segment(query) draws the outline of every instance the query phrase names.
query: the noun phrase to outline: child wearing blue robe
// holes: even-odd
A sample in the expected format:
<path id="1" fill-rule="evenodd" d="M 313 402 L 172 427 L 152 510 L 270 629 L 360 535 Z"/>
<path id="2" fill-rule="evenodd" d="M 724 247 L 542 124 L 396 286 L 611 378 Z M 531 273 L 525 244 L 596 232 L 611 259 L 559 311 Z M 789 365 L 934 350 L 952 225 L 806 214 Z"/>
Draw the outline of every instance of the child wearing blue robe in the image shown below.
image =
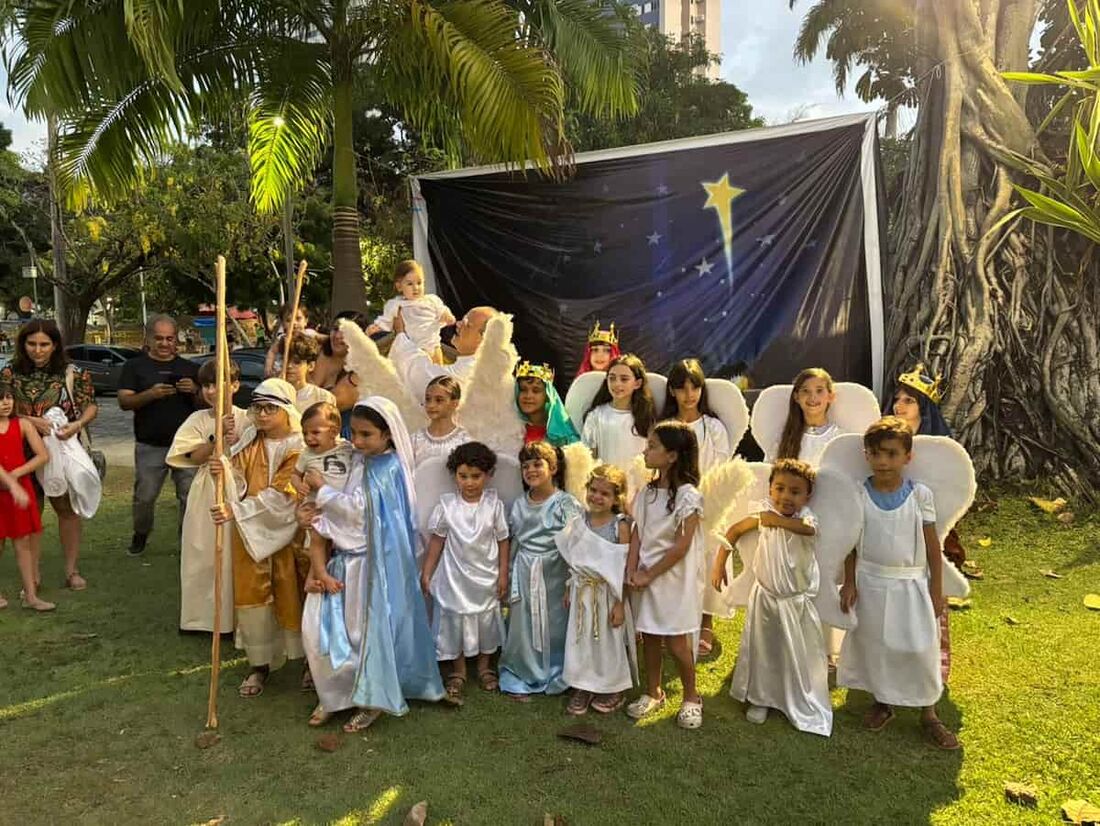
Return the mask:
<path id="1" fill-rule="evenodd" d="M 364 730 L 384 712 L 400 717 L 408 711 L 407 699 L 438 701 L 444 696 L 416 563 L 415 495 L 411 484 L 413 460 L 411 441 L 395 405 L 383 397 L 368 397 L 354 406 L 351 419 L 352 442 L 357 452 L 343 490 L 336 490 L 307 475 L 305 481 L 317 490 L 316 507 L 302 506 L 301 517 L 323 536 L 332 540 L 333 550 L 322 579 L 310 581 L 303 618 L 303 640 L 320 703 L 308 721 L 314 726 L 322 725 L 336 712 L 352 707 L 359 709 L 343 728 L 350 733 Z"/>

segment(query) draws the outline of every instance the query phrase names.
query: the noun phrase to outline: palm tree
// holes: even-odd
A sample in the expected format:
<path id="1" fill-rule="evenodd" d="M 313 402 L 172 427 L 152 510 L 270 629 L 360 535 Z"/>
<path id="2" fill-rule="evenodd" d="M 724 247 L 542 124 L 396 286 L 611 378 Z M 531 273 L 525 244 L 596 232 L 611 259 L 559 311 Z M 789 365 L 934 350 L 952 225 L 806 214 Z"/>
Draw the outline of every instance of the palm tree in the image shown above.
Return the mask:
<path id="1" fill-rule="evenodd" d="M 254 203 L 260 211 L 273 212 L 311 175 L 330 142 L 333 150 L 334 268 L 332 311 L 362 306 L 364 294 L 358 240 L 357 181 L 352 129 L 352 95 L 357 71 L 366 68 L 376 75 L 383 102 L 399 107 L 411 125 L 440 143 L 451 157 L 532 164 L 544 171 L 560 170 L 571 152 L 562 127 L 565 98 L 571 94 L 584 111 L 612 118 L 635 111 L 637 104 L 629 41 L 610 0 L 128 0 L 0 0 L 0 13 L 11 23 L 6 58 L 10 80 L 9 96 L 31 117 L 57 116 L 60 125 L 58 179 L 72 203 L 123 197 L 170 145 L 206 122 L 246 116 Z"/>

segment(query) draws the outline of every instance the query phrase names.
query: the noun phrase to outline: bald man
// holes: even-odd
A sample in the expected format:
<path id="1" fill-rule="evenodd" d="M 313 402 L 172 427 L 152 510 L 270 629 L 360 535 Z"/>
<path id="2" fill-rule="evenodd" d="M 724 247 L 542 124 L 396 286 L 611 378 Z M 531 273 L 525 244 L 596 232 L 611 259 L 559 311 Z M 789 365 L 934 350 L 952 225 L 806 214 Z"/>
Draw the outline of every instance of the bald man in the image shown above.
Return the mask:
<path id="1" fill-rule="evenodd" d="M 471 308 L 456 324 L 456 331 L 451 343 L 458 355 L 455 362 L 449 365 L 438 365 L 432 362 L 428 354 L 416 346 L 405 332 L 404 320 L 399 312 L 393 322 L 393 330 L 396 335 L 389 351 L 389 356 L 409 393 L 417 400 L 422 400 L 429 381 L 439 376 L 450 375 L 464 386 L 471 376 L 476 352 L 481 343 L 488 321 L 498 313 L 494 308 L 486 306 Z"/>

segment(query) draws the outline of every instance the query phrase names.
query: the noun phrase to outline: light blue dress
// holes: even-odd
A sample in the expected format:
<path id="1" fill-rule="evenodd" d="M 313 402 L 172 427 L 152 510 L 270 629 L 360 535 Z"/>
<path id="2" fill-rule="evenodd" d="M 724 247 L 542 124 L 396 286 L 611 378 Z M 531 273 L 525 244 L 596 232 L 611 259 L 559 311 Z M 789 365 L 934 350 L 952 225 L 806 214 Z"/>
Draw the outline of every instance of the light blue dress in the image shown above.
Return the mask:
<path id="1" fill-rule="evenodd" d="M 334 550 L 326 571 L 345 585 L 340 594 L 308 594 L 303 615 L 303 641 L 321 705 L 327 713 L 353 707 L 380 709 L 397 716 L 407 712 L 406 699 L 437 701 L 444 695 L 415 559 L 416 534 L 402 466 L 396 454 L 391 452 L 364 459 L 357 455 L 343 492 L 324 486 L 316 496 L 322 514 L 313 527 L 334 542 Z"/>
<path id="2" fill-rule="evenodd" d="M 526 495 L 513 503 L 509 520 L 512 537 L 512 554 L 507 638 L 500 659 L 500 686 L 502 691 L 513 694 L 561 693 L 568 687 L 562 676 L 569 611 L 562 604 L 570 572 L 553 539 L 571 518 L 583 512 L 580 503 L 568 493 L 557 491 L 543 503 L 532 503 Z"/>

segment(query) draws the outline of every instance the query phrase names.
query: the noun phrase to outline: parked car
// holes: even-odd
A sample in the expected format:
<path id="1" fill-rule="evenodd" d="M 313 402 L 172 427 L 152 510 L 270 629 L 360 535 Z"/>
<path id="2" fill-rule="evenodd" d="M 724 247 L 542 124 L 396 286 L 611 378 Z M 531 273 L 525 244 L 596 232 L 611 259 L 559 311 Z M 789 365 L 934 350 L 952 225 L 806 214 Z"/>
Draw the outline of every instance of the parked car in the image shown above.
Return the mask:
<path id="1" fill-rule="evenodd" d="M 66 347 L 66 352 L 70 360 L 80 369 L 86 370 L 90 373 L 96 393 L 116 393 L 122 367 L 129 360 L 141 354 L 141 350 L 136 348 L 110 345 L 81 344 Z"/>
<path id="2" fill-rule="evenodd" d="M 246 408 L 250 405 L 253 391 L 264 378 L 264 366 L 266 355 L 266 350 L 262 348 L 242 348 L 230 352 L 230 359 L 237 362 L 241 371 L 240 389 L 234 396 L 233 403 L 239 407 Z M 210 352 L 189 357 L 197 364 L 201 365 L 213 358 L 214 354 Z"/>

